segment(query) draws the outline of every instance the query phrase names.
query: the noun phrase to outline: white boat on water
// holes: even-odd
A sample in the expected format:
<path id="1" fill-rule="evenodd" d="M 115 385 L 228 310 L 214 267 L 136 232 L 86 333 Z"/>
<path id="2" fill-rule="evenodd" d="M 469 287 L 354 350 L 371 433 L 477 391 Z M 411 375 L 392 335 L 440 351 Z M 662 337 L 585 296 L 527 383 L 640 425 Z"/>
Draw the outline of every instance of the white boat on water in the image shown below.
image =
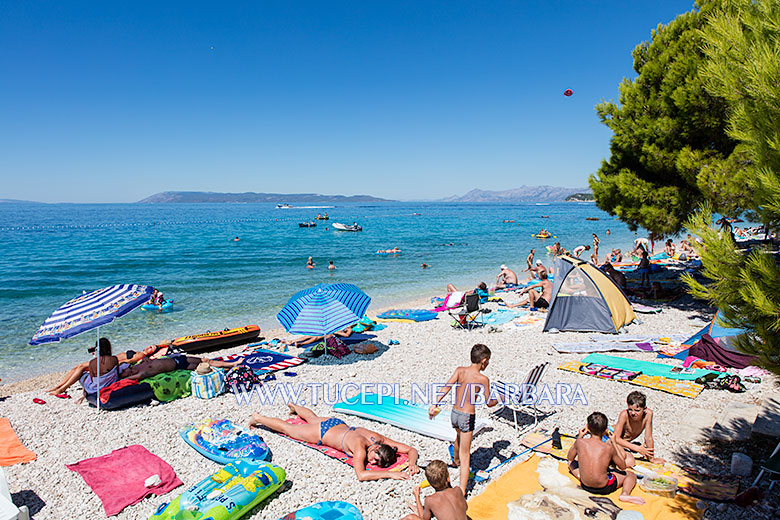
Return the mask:
<path id="1" fill-rule="evenodd" d="M 352 232 L 362 231 L 362 227 L 355 223 L 348 225 L 343 224 L 339 223 L 332 223 L 333 229 L 343 231 L 354 231 Z"/>
<path id="2" fill-rule="evenodd" d="M 282 204 L 277 204 L 276 207 L 278 209 L 290 209 L 294 206 L 289 205 L 291 204 L 284 203 Z"/>

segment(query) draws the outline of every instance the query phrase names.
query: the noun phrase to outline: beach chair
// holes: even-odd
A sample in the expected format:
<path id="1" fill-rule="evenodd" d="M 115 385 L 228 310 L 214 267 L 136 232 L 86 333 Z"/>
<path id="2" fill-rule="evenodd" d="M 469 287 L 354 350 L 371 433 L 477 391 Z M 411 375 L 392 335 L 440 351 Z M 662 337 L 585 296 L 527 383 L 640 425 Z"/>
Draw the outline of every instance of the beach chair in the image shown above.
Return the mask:
<path id="1" fill-rule="evenodd" d="M 756 487 L 766 472 L 769 473 L 769 477 L 772 482 L 769 488 L 771 490 L 776 482 L 780 479 L 780 442 L 778 444 L 770 457 L 761 467 L 761 469 L 757 477 L 751 487 Z"/>
<path id="2" fill-rule="evenodd" d="M 528 385 L 535 386 L 539 385 L 544 375 L 549 367 L 549 363 L 545 362 L 535 366 L 527 373 L 518 387 L 498 380 L 491 382 L 491 393 L 496 392 L 501 396 L 505 396 L 509 399 L 499 407 L 492 414 L 497 415 L 501 414 L 505 408 L 513 411 L 515 427 L 519 434 L 525 433 L 529 429 L 535 428 L 538 423 L 540 412 L 536 405 L 538 398 L 538 392 L 535 392 L 537 398 L 530 403 L 523 403 L 523 389 Z M 520 413 L 533 416 L 534 422 L 520 431 L 517 414 Z"/>
<path id="3" fill-rule="evenodd" d="M 475 320 L 483 311 L 480 306 L 480 296 L 474 292 L 470 294 L 466 294 L 461 305 L 449 309 L 448 312 L 456 321 L 456 327 L 470 330 L 480 324 Z"/>

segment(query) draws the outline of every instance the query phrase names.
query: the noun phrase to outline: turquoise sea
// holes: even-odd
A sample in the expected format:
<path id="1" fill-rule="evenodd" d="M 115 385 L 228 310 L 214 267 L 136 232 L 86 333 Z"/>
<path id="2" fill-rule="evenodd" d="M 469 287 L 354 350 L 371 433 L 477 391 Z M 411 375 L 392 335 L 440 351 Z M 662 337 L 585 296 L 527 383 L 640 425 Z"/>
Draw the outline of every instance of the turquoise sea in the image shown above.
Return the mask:
<path id="1" fill-rule="evenodd" d="M 613 247 L 628 248 L 636 235 L 591 203 L 515 204 L 411 203 L 356 204 L 333 207 L 278 209 L 272 204 L 46 204 L 4 203 L 0 205 L 0 377 L 6 383 L 43 373 L 66 369 L 87 358 L 86 348 L 96 340 L 92 332 L 58 343 L 36 346 L 26 344 L 43 321 L 64 302 L 86 291 L 118 283 L 153 284 L 176 302 L 174 313 L 154 314 L 137 310 L 101 328 L 101 335 L 111 338 L 116 351 L 135 348 L 184 335 L 255 323 L 265 330 L 280 327 L 274 316 L 294 292 L 322 282 L 353 282 L 372 297 L 371 310 L 412 299 L 443 294 L 448 281 L 470 290 L 481 280 L 491 285 L 503 262 L 519 272 L 531 247 L 536 248 L 538 258 L 550 263 L 545 247 L 556 240 L 537 240 L 530 236 L 544 226 L 568 249 L 590 242 L 593 231 L 600 236 L 602 256 Z M 363 225 L 363 232 L 335 232 L 329 224 L 355 222 Z M 299 228 L 298 224 L 326 211 L 331 218 L 312 228 Z M 398 256 L 376 255 L 377 249 L 402 248 Z M 304 268 L 308 256 L 313 256 L 317 266 L 312 271 Z M 331 273 L 327 269 L 329 259 L 338 267 Z M 419 266 L 424 262 L 432 266 L 424 270 Z"/>

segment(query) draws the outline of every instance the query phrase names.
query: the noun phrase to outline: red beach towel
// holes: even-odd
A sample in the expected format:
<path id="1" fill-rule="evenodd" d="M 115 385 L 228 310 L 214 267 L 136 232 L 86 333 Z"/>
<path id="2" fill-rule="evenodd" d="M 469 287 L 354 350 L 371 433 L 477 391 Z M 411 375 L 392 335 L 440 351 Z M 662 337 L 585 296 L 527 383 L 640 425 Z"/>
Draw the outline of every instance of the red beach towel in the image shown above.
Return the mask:
<path id="1" fill-rule="evenodd" d="M 163 495 L 183 484 L 170 465 L 140 445 L 132 445 L 114 451 L 106 455 L 85 460 L 66 466 L 69 470 L 79 473 L 87 484 L 100 499 L 103 504 L 106 515 L 111 516 L 118 514 L 127 506 L 136 504 L 149 495 Z M 146 489 L 144 481 L 155 474 L 159 475 L 161 484 Z"/>
<path id="2" fill-rule="evenodd" d="M 32 461 L 36 459 L 36 454 L 23 446 L 11 426 L 9 419 L 5 418 L 0 418 L 0 466 L 10 466 L 19 463 L 24 463 Z"/>
<path id="3" fill-rule="evenodd" d="M 111 394 L 115 391 L 125 387 L 139 384 L 137 380 L 127 379 L 122 379 L 117 381 L 106 387 L 100 389 L 99 394 L 100 399 L 101 403 L 106 404 L 110 400 Z"/>

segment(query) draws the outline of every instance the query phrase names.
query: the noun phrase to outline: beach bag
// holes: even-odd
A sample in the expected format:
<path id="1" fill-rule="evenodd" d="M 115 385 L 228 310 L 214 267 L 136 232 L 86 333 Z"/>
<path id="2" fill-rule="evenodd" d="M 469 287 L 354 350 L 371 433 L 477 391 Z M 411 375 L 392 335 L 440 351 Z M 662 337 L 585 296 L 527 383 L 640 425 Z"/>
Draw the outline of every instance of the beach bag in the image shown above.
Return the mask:
<path id="1" fill-rule="evenodd" d="M 250 368 L 244 365 L 239 365 L 230 369 L 225 376 L 225 387 L 235 392 L 239 392 L 243 390 L 248 391 L 252 389 L 256 385 L 262 384 L 261 378 Z"/>
<path id="2" fill-rule="evenodd" d="M 342 357 L 351 353 L 351 350 L 347 347 L 345 343 L 338 338 L 334 336 L 327 337 L 327 351 L 334 356 L 339 359 Z"/>
<path id="3" fill-rule="evenodd" d="M 194 396 L 201 399 L 209 399 L 217 396 L 224 392 L 225 388 L 225 373 L 220 369 L 216 369 L 206 374 L 199 374 L 192 371 L 191 380 L 191 391 Z"/>

